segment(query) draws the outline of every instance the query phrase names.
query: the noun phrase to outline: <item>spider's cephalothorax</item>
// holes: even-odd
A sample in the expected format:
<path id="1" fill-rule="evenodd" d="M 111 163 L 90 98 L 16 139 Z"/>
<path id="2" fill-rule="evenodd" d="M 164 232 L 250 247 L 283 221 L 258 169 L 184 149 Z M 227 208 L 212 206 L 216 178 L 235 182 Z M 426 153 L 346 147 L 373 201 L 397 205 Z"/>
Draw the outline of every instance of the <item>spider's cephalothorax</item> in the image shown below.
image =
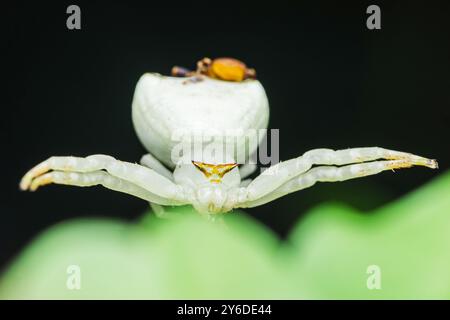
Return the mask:
<path id="1" fill-rule="evenodd" d="M 174 182 L 181 188 L 181 192 L 187 196 L 188 202 L 194 206 L 199 213 L 216 213 L 227 212 L 233 208 L 235 194 L 232 190 L 239 190 L 241 179 L 237 165 L 231 156 L 227 156 L 223 159 L 209 156 L 201 157 L 201 160 L 193 160 L 188 156 L 183 156 L 178 162 L 174 170 L 173 175 Z"/>
<path id="2" fill-rule="evenodd" d="M 197 70 L 193 72 L 177 67 L 172 72 L 178 77 L 168 77 L 153 73 L 144 74 L 137 84 L 132 105 L 132 119 L 137 135 L 149 153 L 143 156 L 139 164 L 120 161 L 106 155 L 94 155 L 86 157 L 52 157 L 32 168 L 22 179 L 20 185 L 21 189 L 34 191 L 40 186 L 51 183 L 81 186 L 102 185 L 110 189 L 130 194 L 150 202 L 156 213 L 163 213 L 162 206 L 193 205 L 197 211 L 210 217 L 214 214 L 228 212 L 235 208 L 255 207 L 296 191 L 310 187 L 317 182 L 328 182 L 341 181 L 376 174 L 383 171 L 410 167 L 414 165 L 437 168 L 437 161 L 410 154 L 377 147 L 356 148 L 343 150 L 317 149 L 306 152 L 300 157 L 273 165 L 253 180 L 247 177 L 255 171 L 256 166 L 251 164 L 237 165 L 236 151 L 246 150 L 251 155 L 257 146 L 237 143 L 230 153 L 225 153 L 223 157 L 213 157 L 208 153 L 198 158 L 179 148 L 190 142 L 190 133 L 206 133 L 215 135 L 232 131 L 244 133 L 248 130 L 266 129 L 269 117 L 269 105 L 264 89 L 259 81 L 255 79 L 255 71 L 236 59 L 222 58 L 212 60 L 205 58 L 198 63 Z M 203 142 L 200 149 L 206 149 L 211 145 Z"/>

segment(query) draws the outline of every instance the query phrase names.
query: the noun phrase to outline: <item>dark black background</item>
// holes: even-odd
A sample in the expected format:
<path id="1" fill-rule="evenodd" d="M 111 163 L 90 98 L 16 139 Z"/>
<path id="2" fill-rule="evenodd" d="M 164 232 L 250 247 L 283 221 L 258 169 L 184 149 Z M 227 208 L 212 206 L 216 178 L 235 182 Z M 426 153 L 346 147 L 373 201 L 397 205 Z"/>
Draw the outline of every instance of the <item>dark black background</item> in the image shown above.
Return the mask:
<path id="1" fill-rule="evenodd" d="M 247 211 L 283 236 L 308 208 L 325 201 L 342 201 L 367 212 L 417 188 L 447 169 L 450 156 L 448 145 L 450 51 L 449 2 L 427 1 L 351 2 L 333 1 L 274 1 L 270 4 L 255 3 L 251 7 L 229 1 L 218 4 L 193 2 L 191 6 L 165 2 L 163 7 L 152 2 L 61 2 L 2 4 L 3 42 L 7 46 L 1 55 L 5 64 L 1 128 L 4 141 L 1 156 L 2 179 L 0 223 L 0 266 L 5 266 L 30 239 L 49 226 L 70 218 L 99 216 L 132 220 L 137 218 L 149 207 L 145 201 L 98 187 L 86 188 L 51 186 L 40 189 L 37 193 L 20 192 L 17 187 L 21 176 L 34 165 L 52 155 L 85 155 L 102 153 L 135 163 L 145 151 L 136 137 L 131 120 L 131 99 L 138 77 L 145 72 L 168 74 L 173 64 L 191 67 L 202 57 L 233 56 L 257 69 L 259 79 L 266 88 L 271 107 L 270 128 L 280 128 L 280 158 L 286 160 L 318 147 L 338 148 L 378 146 L 405 151 L 439 159 L 441 169 L 437 171 L 415 168 L 342 183 L 322 184 Z M 382 29 L 373 31 L 366 29 L 366 9 L 369 4 L 379 4 L 382 11 Z M 82 12 L 82 30 L 70 31 L 66 28 L 66 7 L 78 3 Z"/>

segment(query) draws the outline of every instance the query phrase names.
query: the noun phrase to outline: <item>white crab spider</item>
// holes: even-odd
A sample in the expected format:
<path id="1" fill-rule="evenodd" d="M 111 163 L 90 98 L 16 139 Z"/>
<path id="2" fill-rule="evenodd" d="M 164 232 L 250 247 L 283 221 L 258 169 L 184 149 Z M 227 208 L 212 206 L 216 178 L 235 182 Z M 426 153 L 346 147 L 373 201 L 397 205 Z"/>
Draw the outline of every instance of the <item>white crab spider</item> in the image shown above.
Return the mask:
<path id="1" fill-rule="evenodd" d="M 204 76 L 198 82 L 198 76 L 183 78 L 162 76 L 158 74 L 144 74 L 137 84 L 132 107 L 132 118 L 138 137 L 150 153 L 143 156 L 140 165 L 121 161 L 106 155 L 93 155 L 86 157 L 52 157 L 32 168 L 22 179 L 20 185 L 21 189 L 34 191 L 40 186 L 52 183 L 79 186 L 103 185 L 107 188 L 132 195 L 161 206 L 176 206 L 190 204 L 200 213 L 208 215 L 227 212 L 235 208 L 255 207 L 296 191 L 310 187 L 317 182 L 328 182 L 341 181 L 376 174 L 382 171 L 409 167 L 416 165 L 437 168 L 437 161 L 410 154 L 376 147 L 347 149 L 343 150 L 317 149 L 309 151 L 297 158 L 276 164 L 253 180 L 245 179 L 257 168 L 252 165 L 237 166 L 234 154 L 225 154 L 225 158 L 218 158 L 209 155 L 198 160 L 186 154 L 174 161 L 170 155 L 175 143 L 172 138 L 173 132 L 182 128 L 190 130 L 227 129 L 267 129 L 269 114 L 267 98 L 260 81 L 249 79 L 238 82 L 223 81 Z"/>

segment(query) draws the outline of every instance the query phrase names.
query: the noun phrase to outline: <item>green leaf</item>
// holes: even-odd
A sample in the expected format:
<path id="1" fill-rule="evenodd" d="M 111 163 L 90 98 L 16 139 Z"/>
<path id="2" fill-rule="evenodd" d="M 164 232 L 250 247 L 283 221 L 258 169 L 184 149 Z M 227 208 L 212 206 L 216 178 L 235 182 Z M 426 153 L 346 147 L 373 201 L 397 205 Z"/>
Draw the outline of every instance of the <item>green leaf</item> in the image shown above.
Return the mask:
<path id="1" fill-rule="evenodd" d="M 194 212 L 191 207 L 170 208 L 175 217 L 169 220 L 159 219 L 148 213 L 137 224 L 111 220 L 87 219 L 67 222 L 50 228 L 30 244 L 9 267 L 0 280 L 0 298 L 7 299 L 190 299 L 246 299 L 280 299 L 284 298 L 327 299 L 410 299 L 450 299 L 450 171 L 429 184 L 397 201 L 370 213 L 362 213 L 342 204 L 326 203 L 312 210 L 294 227 L 288 240 L 283 242 L 267 228 L 239 211 L 226 215 L 224 224 L 209 223 Z M 371 276 L 366 270 L 372 265 L 377 266 L 381 273 L 381 289 L 367 289 L 367 279 Z M 67 287 L 68 277 L 67 268 L 72 265 L 79 266 L 81 288 L 72 290 Z"/>

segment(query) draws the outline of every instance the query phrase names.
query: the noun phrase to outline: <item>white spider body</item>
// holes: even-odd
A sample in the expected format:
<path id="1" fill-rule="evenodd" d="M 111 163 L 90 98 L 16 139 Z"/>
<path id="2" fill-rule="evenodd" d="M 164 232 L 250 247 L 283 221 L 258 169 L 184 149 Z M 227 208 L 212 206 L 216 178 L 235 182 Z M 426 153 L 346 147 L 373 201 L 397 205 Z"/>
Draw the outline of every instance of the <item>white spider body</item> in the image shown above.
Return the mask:
<path id="1" fill-rule="evenodd" d="M 205 77 L 200 81 L 194 78 L 180 78 L 166 77 L 156 74 L 145 74 L 138 82 L 133 102 L 133 120 L 138 136 L 150 153 L 142 156 L 141 165 L 117 160 L 107 155 L 94 155 L 83 158 L 77 157 L 51 157 L 28 171 L 22 179 L 20 185 L 21 189 L 34 191 L 40 186 L 51 183 L 81 186 L 102 185 L 110 189 L 133 195 L 151 203 L 157 214 L 164 213 L 161 206 L 193 205 L 198 212 L 211 217 L 215 214 L 227 212 L 235 208 L 255 207 L 296 191 L 310 187 L 317 182 L 328 182 L 341 181 L 376 174 L 382 171 L 409 167 L 416 165 L 437 168 L 437 161 L 410 154 L 376 147 L 347 149 L 335 151 L 330 149 L 317 149 L 306 152 L 300 157 L 276 164 L 254 179 L 244 179 L 256 169 L 255 165 L 244 164 L 238 168 L 234 152 L 221 154 L 202 152 L 198 154 L 182 154 L 176 159 L 172 158 L 171 149 L 176 145 L 172 136 L 180 130 L 214 134 L 233 129 L 263 129 L 267 127 L 269 112 L 267 98 L 261 84 L 255 80 L 247 80 L 240 82 L 228 82 Z"/>
<path id="2" fill-rule="evenodd" d="M 177 161 L 170 156 L 174 146 L 184 138 L 191 138 L 193 134 L 208 136 L 225 136 L 227 132 L 232 133 L 239 130 L 244 132 L 250 129 L 258 130 L 267 128 L 269 116 L 269 107 L 267 97 L 263 88 L 258 80 L 248 80 L 241 82 L 228 82 L 204 77 L 199 80 L 195 77 L 188 78 L 170 77 L 152 73 L 143 74 L 137 84 L 132 105 L 132 117 L 135 129 L 140 140 L 147 150 L 167 166 L 173 168 Z M 236 146 L 242 149 L 245 145 Z"/>

